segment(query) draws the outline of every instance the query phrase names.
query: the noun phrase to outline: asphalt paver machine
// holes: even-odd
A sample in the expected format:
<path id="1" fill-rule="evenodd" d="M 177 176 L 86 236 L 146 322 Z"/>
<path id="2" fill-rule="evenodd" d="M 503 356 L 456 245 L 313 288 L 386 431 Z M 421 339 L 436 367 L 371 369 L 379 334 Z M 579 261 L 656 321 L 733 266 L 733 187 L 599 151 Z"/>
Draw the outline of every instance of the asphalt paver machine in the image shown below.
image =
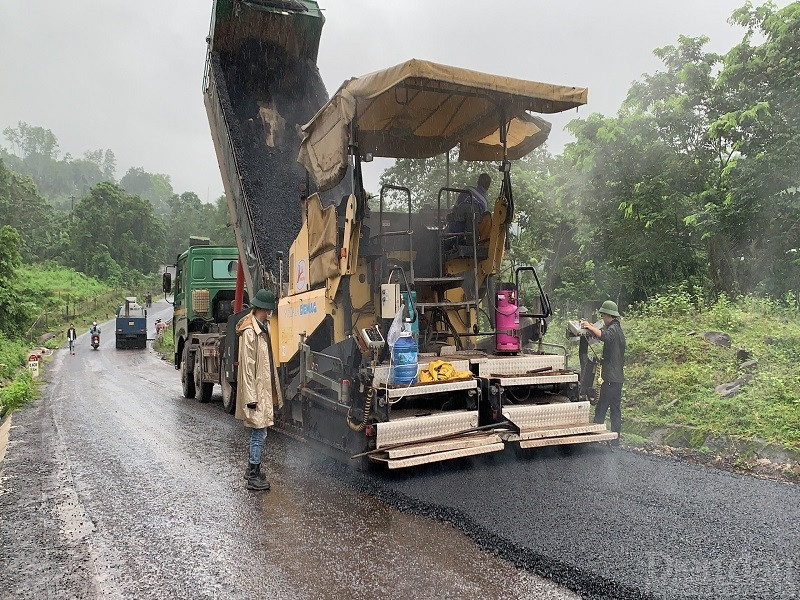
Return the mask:
<path id="1" fill-rule="evenodd" d="M 585 104 L 587 89 L 518 80 L 413 59 L 391 68 L 347 81 L 303 128 L 299 159 L 319 193 L 337 189 L 333 197 L 314 193 L 301 197 L 302 227 L 287 256 L 288 284 L 281 295 L 275 320 L 276 350 L 287 392 L 283 420 L 305 436 L 395 468 L 502 450 L 510 442 L 524 448 L 611 440 L 617 435 L 590 421 L 588 402 L 578 401 L 579 373 L 567 368 L 565 352 L 547 352 L 541 339 L 552 311 L 533 267 L 518 269 L 512 282 L 497 281 L 514 213 L 510 166 L 545 141 L 551 125 L 533 113 L 555 113 Z M 384 184 L 377 198 L 369 199 L 363 183 L 362 164 L 376 157 L 427 159 L 458 147 L 459 160 L 496 162 L 501 186 L 490 213 L 473 215 L 464 232 L 450 233 L 446 222 L 450 201 L 468 190 L 442 187 L 434 198 L 413 198 L 408 186 Z M 388 344 L 398 320 L 412 338 L 418 376 L 398 382 L 399 355 Z M 521 307 L 519 277 L 531 277 L 537 291 L 530 310 Z"/>

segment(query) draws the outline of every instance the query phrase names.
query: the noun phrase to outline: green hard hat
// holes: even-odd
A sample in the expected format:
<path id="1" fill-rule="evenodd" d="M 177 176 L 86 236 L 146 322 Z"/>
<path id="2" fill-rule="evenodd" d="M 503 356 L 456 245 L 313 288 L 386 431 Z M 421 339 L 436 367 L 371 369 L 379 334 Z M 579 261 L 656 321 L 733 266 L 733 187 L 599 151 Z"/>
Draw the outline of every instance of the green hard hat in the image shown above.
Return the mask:
<path id="1" fill-rule="evenodd" d="M 598 312 L 602 314 L 606 314 L 615 317 L 620 317 L 616 303 L 610 300 L 606 300 L 602 305 Z"/>
<path id="2" fill-rule="evenodd" d="M 250 301 L 251 306 L 269 310 L 275 310 L 276 304 L 276 300 L 275 295 L 272 291 L 261 288 Z"/>

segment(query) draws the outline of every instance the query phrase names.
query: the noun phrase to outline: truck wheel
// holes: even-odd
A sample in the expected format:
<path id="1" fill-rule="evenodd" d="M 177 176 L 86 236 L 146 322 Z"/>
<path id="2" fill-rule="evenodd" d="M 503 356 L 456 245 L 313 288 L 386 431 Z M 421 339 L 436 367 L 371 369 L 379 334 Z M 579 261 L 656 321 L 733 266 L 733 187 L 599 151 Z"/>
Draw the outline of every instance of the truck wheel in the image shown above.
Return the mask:
<path id="1" fill-rule="evenodd" d="M 146 334 L 140 334 L 138 337 L 138 347 L 141 349 L 146 349 L 147 346 L 146 341 L 147 341 Z"/>
<path id="2" fill-rule="evenodd" d="M 198 400 L 202 403 L 207 403 L 211 401 L 213 389 L 213 382 L 202 382 L 202 364 L 200 360 L 195 360 L 194 369 L 194 384 Z"/>
<path id="3" fill-rule="evenodd" d="M 224 410 L 229 414 L 233 414 L 235 412 L 236 404 L 236 387 L 228 381 L 224 374 L 221 379 L 222 401 Z"/>
<path id="4" fill-rule="evenodd" d="M 193 369 L 193 364 L 190 364 L 190 355 L 188 345 L 184 345 L 181 363 L 180 367 L 181 379 L 184 397 L 189 398 L 195 398 L 196 393 Z"/>

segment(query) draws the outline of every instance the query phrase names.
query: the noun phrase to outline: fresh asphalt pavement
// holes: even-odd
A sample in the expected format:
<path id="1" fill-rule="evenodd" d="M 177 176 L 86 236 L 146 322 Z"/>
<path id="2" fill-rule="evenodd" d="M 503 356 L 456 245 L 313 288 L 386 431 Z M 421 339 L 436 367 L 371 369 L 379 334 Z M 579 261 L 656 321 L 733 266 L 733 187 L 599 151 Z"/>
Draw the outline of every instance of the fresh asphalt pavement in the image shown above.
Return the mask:
<path id="1" fill-rule="evenodd" d="M 800 598 L 800 494 L 797 487 L 627 451 L 614 451 L 598 446 L 553 450 L 521 454 L 505 453 L 462 463 L 458 469 L 441 466 L 417 470 L 414 474 L 360 481 L 359 485 L 398 508 L 452 523 L 486 549 L 565 585 L 589 598 Z"/>

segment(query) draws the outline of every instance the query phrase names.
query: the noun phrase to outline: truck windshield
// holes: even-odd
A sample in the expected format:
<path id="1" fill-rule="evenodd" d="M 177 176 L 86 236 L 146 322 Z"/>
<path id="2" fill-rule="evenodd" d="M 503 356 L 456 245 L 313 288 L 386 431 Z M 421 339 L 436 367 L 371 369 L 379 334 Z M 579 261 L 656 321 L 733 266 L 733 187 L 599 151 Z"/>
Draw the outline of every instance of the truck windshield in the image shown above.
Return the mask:
<path id="1" fill-rule="evenodd" d="M 237 275 L 238 259 L 216 259 L 212 261 L 212 277 L 215 279 L 235 279 Z"/>

